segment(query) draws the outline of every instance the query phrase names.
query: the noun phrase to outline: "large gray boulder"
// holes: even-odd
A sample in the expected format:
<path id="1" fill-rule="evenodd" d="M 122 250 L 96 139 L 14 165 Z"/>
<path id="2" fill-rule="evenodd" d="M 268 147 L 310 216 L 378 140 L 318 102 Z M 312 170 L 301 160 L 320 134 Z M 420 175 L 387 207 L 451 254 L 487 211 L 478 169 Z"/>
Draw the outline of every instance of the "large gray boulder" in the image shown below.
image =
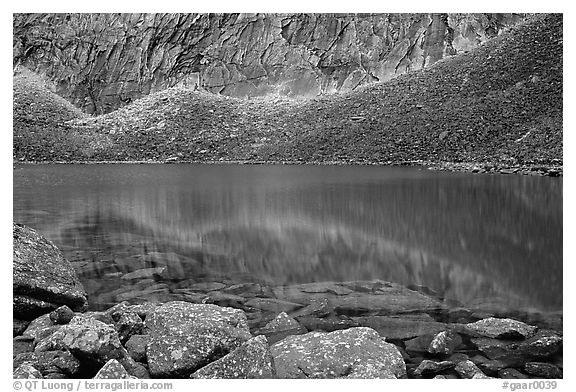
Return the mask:
<path id="1" fill-rule="evenodd" d="M 238 348 L 220 359 L 205 366 L 191 375 L 192 378 L 240 379 L 249 379 L 274 378 L 274 369 L 273 360 L 269 349 L 267 340 L 264 335 L 260 335 L 247 341 Z"/>
<path id="2" fill-rule="evenodd" d="M 155 377 L 188 377 L 192 373 L 211 362 L 217 360 L 237 348 L 252 337 L 249 330 L 245 313 L 241 310 L 221 307 L 209 304 L 196 304 L 179 301 L 173 301 L 157 307 L 147 317 L 145 323 L 145 332 L 151 337 L 146 349 L 146 354 L 151 375 Z"/>
<path id="3" fill-rule="evenodd" d="M 78 279 L 72 266 L 63 256 L 61 252 L 48 240 L 29 227 L 17 224 L 13 224 L 13 309 L 15 317 L 29 320 L 53 310 L 63 305 L 68 305 L 73 311 L 84 311 L 87 307 L 86 292 Z"/>
<path id="4" fill-rule="evenodd" d="M 271 346 L 270 350 L 273 356 L 278 378 L 401 378 L 406 376 L 406 368 L 401 354 L 395 346 L 385 341 L 375 330 L 365 327 L 357 327 L 328 333 L 324 332 L 312 332 L 302 335 L 291 336 Z"/>

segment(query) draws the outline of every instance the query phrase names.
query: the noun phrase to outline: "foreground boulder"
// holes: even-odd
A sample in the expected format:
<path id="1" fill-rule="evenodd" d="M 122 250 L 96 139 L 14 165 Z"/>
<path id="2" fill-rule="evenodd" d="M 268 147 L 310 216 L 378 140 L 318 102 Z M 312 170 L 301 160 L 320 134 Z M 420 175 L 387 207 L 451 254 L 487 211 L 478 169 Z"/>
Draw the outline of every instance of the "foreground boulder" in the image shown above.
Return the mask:
<path id="1" fill-rule="evenodd" d="M 322 332 L 312 332 L 302 335 L 291 336 L 271 346 L 270 350 L 273 356 L 278 378 L 401 378 L 406 376 L 406 368 L 401 354 L 395 346 L 386 342 L 374 329 L 363 327 L 357 327 L 328 333 Z"/>
<path id="2" fill-rule="evenodd" d="M 75 316 L 69 324 L 62 326 L 51 335 L 40 341 L 36 347 L 35 351 L 68 350 L 77 358 L 103 365 L 111 359 L 122 360 L 129 356 L 121 344 L 116 330 L 111 326 L 91 317 Z"/>
<path id="3" fill-rule="evenodd" d="M 13 304 L 14 317 L 29 320 L 40 315 L 51 312 L 62 305 L 66 305 L 75 311 L 84 311 L 87 307 L 86 292 L 78 279 L 72 266 L 63 256 L 61 252 L 49 241 L 30 228 L 22 225 L 13 224 L 13 291 L 14 295 Z"/>
<path id="4" fill-rule="evenodd" d="M 237 349 L 218 360 L 209 364 L 191 375 L 192 378 L 240 379 L 270 378 L 274 378 L 274 371 L 273 360 L 269 350 L 267 339 L 263 334 L 249 340 Z"/>
<path id="5" fill-rule="evenodd" d="M 241 310 L 221 307 L 208 304 L 196 304 L 179 301 L 173 301 L 157 307 L 147 317 L 145 323 L 145 330 L 151 337 L 146 349 L 146 355 L 151 375 L 155 377 L 187 377 L 192 373 L 211 362 L 217 360 L 237 348 L 252 337 L 249 330 L 245 313 Z"/>

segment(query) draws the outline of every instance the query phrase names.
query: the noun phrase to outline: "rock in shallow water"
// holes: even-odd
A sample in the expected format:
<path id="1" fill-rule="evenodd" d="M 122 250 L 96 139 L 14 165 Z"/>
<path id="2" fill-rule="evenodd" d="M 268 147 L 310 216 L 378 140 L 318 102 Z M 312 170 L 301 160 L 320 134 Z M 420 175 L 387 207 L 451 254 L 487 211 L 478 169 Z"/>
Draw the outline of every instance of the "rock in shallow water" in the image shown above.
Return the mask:
<path id="1" fill-rule="evenodd" d="M 490 317 L 473 323 L 466 324 L 462 332 L 470 334 L 474 336 L 484 336 L 489 338 L 502 339 L 525 339 L 534 335 L 538 328 L 513 319 Z"/>
<path id="2" fill-rule="evenodd" d="M 78 279 L 72 266 L 63 256 L 61 252 L 49 241 L 30 228 L 22 225 L 13 224 L 13 288 L 14 296 L 13 309 L 15 317 L 29 320 L 42 314 L 47 313 L 63 305 L 68 305 L 73 311 L 81 311 L 87 308 L 86 292 Z"/>
<path id="3" fill-rule="evenodd" d="M 380 335 L 389 339 L 408 339 L 427 334 L 440 332 L 446 328 L 445 324 L 434 321 L 429 315 L 425 314 L 417 317 L 411 316 L 390 317 L 386 316 L 376 316 L 354 317 L 351 318 L 361 326 L 369 327 L 378 331 Z"/>
<path id="4" fill-rule="evenodd" d="M 271 321 L 263 327 L 258 330 L 255 334 L 260 334 L 265 335 L 271 345 L 291 335 L 299 335 L 308 332 L 299 322 L 284 312 L 279 314 Z"/>
<path id="5" fill-rule="evenodd" d="M 214 362 L 209 364 L 192 374 L 191 378 L 208 378 L 233 379 L 274 378 L 274 369 L 272 357 L 270 353 L 267 340 L 265 336 L 261 335 L 244 342 L 240 347 Z"/>
<path id="6" fill-rule="evenodd" d="M 224 356 L 252 337 L 248 328 L 246 316 L 242 310 L 226 308 L 208 304 L 195 304 L 178 301 L 173 301 L 157 307 L 146 317 L 145 330 L 150 334 L 150 341 L 146 350 L 151 375 L 158 377 L 187 377 L 196 370 Z"/>
<path id="7" fill-rule="evenodd" d="M 321 332 L 311 332 L 303 335 L 291 336 L 271 346 L 270 350 L 273 356 L 278 378 L 401 378 L 406 376 L 406 368 L 401 354 L 395 346 L 386 342 L 374 329 L 363 327 L 358 327 L 329 333 Z"/>

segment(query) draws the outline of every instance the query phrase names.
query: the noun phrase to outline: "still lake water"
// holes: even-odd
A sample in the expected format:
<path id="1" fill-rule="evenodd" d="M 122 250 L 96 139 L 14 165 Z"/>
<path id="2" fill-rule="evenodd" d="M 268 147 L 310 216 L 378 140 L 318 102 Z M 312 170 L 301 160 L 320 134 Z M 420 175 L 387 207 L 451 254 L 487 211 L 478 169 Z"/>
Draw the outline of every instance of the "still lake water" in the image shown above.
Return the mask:
<path id="1" fill-rule="evenodd" d="M 421 285 L 467 306 L 554 311 L 562 310 L 562 178 L 436 172 L 414 168 L 341 166 L 107 164 L 103 165 L 14 165 L 14 221 L 32 226 L 56 244 L 72 262 L 88 292 L 91 306 L 98 309 L 123 299 L 152 299 L 195 282 L 260 282 L 273 285 L 310 282 L 382 279 L 407 285 Z M 132 272 L 154 267 L 162 275 L 148 275 Z"/>

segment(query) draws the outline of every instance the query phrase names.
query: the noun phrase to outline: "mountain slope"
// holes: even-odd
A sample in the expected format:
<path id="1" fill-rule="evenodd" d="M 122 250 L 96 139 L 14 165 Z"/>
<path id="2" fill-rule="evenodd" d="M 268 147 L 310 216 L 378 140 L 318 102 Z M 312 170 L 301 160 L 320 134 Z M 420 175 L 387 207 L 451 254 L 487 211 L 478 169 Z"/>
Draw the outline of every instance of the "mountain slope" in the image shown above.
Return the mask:
<path id="1" fill-rule="evenodd" d="M 71 156 L 52 155 L 53 160 L 93 160 L 264 161 L 395 163 L 420 160 L 431 163 L 452 162 L 494 163 L 503 166 L 534 164 L 543 165 L 559 165 L 562 161 L 562 47 L 562 14 L 537 16 L 469 52 L 440 61 L 426 70 L 405 74 L 390 81 L 373 85 L 351 93 L 304 100 L 290 100 L 285 98 L 241 100 L 183 88 L 174 88 L 150 95 L 114 112 L 101 116 L 74 120 L 67 123 L 78 135 L 89 135 L 103 141 Z M 22 134 L 26 134 L 26 127 L 15 127 L 15 159 L 38 160 L 37 145 L 22 145 Z M 52 148 L 48 142 L 43 148 Z"/>

